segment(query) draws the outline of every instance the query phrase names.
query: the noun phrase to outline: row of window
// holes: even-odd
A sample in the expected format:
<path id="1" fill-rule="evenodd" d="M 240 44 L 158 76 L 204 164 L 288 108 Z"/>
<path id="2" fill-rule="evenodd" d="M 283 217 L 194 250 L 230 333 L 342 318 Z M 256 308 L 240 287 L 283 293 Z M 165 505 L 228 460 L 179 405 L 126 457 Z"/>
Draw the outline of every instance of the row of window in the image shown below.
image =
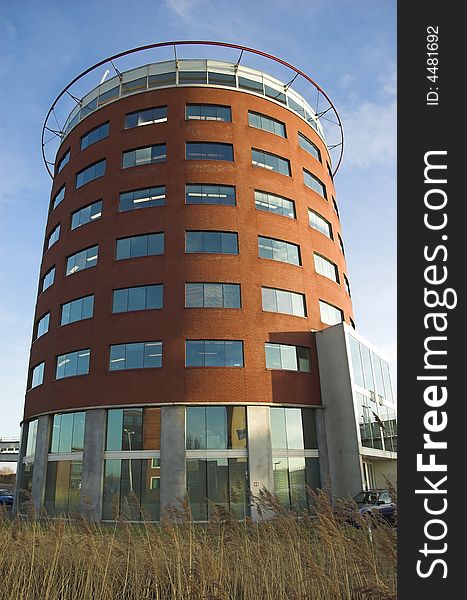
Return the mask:
<path id="1" fill-rule="evenodd" d="M 185 367 L 244 367 L 243 348 L 243 341 L 237 340 L 186 340 L 185 345 L 186 354 Z M 157 368 L 162 367 L 163 345 L 161 341 L 149 341 L 110 345 L 109 371 L 116 371 L 134 369 Z M 273 343 L 265 343 L 266 369 L 272 369 L 307 372 L 311 370 L 309 348 Z M 57 356 L 56 362 L 55 379 L 59 379 L 89 374 L 91 349 L 87 348 Z M 31 374 L 30 389 L 43 384 L 45 363 L 41 362 L 33 368 Z"/>
<path id="2" fill-rule="evenodd" d="M 229 283 L 185 283 L 185 308 L 241 308 L 241 284 Z M 163 283 L 119 289 L 113 291 L 112 313 L 159 309 L 163 309 Z M 303 317 L 307 316 L 305 294 L 275 288 L 261 287 L 263 311 L 287 314 Z M 60 326 L 66 325 L 93 317 L 94 301 L 94 295 L 89 295 L 67 302 L 61 306 Z M 343 312 L 334 307 L 331 319 L 328 316 L 327 303 L 320 301 L 321 318 L 326 324 L 330 320 L 334 323 L 343 321 Z M 34 339 L 40 338 L 49 331 L 50 311 L 37 320 Z M 323 320 L 328 317 L 328 321 Z"/>
<path id="3" fill-rule="evenodd" d="M 185 236 L 185 250 L 187 254 L 198 253 L 239 255 L 238 241 L 238 234 L 234 232 L 204 231 L 186 231 Z M 116 239 L 116 260 L 160 255 L 164 255 L 164 232 L 159 232 Z M 258 257 L 299 266 L 303 265 L 299 246 L 290 242 L 262 236 L 258 236 Z M 89 248 L 84 249 L 66 258 L 65 276 L 69 276 L 97 265 L 100 246 L 96 245 Z M 339 284 L 339 274 L 337 265 L 328 259 L 317 253 L 313 253 L 315 271 Z M 42 276 L 40 292 L 43 292 L 54 283 L 55 275 L 55 265 Z M 350 294 L 350 288 L 347 279 L 344 275 L 345 279 L 346 291 Z"/>
<path id="4" fill-rule="evenodd" d="M 236 206 L 236 190 L 234 186 L 203 184 L 185 184 L 185 204 L 196 204 Z M 157 186 L 120 193 L 119 200 L 119 212 L 123 212 L 165 205 L 166 201 L 166 186 Z M 296 219 L 295 202 L 287 198 L 266 191 L 254 190 L 255 209 L 270 212 L 293 219 Z M 88 205 L 72 213 L 70 230 L 73 230 L 92 222 L 102 217 L 102 199 Z M 334 240 L 331 223 L 316 211 L 308 208 L 309 226 Z M 50 248 L 60 238 L 60 222 L 47 237 L 46 249 Z M 339 235 L 339 240 L 343 249 L 342 241 Z"/>
<path id="5" fill-rule="evenodd" d="M 185 111 L 185 120 L 201 120 L 227 122 L 232 122 L 231 107 L 222 105 L 206 104 L 187 104 Z M 125 129 L 159 123 L 167 121 L 167 106 L 161 106 L 135 111 L 125 115 Z M 260 113 L 248 111 L 248 123 L 252 127 L 275 134 L 283 138 L 287 137 L 285 123 Z M 95 143 L 109 136 L 109 121 L 94 128 L 81 136 L 80 150 L 83 150 Z M 298 132 L 299 145 L 321 163 L 321 153 L 317 146 L 302 133 Z M 68 149 L 57 163 L 57 173 L 61 172 L 70 159 L 70 149 Z M 329 172 L 330 170 L 329 163 L 327 163 Z"/>

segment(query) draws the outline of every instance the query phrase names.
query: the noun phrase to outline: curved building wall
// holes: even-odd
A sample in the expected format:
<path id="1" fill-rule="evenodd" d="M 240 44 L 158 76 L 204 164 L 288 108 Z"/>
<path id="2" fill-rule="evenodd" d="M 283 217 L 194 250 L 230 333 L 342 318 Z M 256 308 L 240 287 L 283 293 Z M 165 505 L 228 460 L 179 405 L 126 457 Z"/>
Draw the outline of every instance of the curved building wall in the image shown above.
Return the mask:
<path id="1" fill-rule="evenodd" d="M 43 383 L 26 392 L 25 419 L 46 413 L 92 407 L 182 403 L 263 403 L 320 405 L 317 356 L 310 332 L 327 326 L 320 319 L 319 299 L 341 309 L 347 322 L 352 318 L 351 301 L 345 287 L 346 264 L 338 238 L 342 235 L 333 200 L 335 192 L 326 162 L 330 160 L 321 138 L 301 118 L 277 103 L 244 92 L 206 87 L 185 87 L 156 90 L 123 98 L 99 109 L 79 123 L 66 137 L 57 155 L 59 160 L 70 147 L 70 160 L 54 178 L 52 197 L 65 185 L 65 199 L 49 214 L 45 239 L 60 223 L 60 238 L 44 253 L 40 278 L 55 264 L 55 283 L 38 296 L 34 322 L 50 311 L 49 331 L 32 343 L 30 368 L 45 361 Z M 185 344 L 185 340 L 243 340 L 244 367 L 185 367 Z M 224 282 L 241 284 L 241 309 L 185 308 L 185 286 L 186 282 Z M 109 345 L 145 341 L 163 341 L 162 368 L 109 371 Z M 112 314 L 112 290 L 147 284 L 163 284 L 163 308 Z M 296 345 L 311 348 L 311 373 L 266 369 L 264 342 Z M 185 253 L 185 231 L 238 232 L 238 255 Z M 156 232 L 164 232 L 164 255 L 115 260 L 116 239 Z M 186 183 L 220 184 L 236 186 L 236 206 L 184 204 Z M 306 296 L 306 318 L 262 310 L 261 286 L 297 292 Z M 119 193 L 163 184 L 166 188 L 166 205 L 119 213 Z M 301 266 L 258 257 L 258 235 L 294 243 L 300 247 Z M 221 142 L 233 145 L 234 161 L 185 160 L 185 142 Z M 91 350 L 89 374 L 55 380 L 56 356 L 87 348 Z M 165 142 L 167 159 L 158 163 L 122 169 L 122 152 Z M 295 201 L 296 219 L 255 209 L 254 190 L 273 193 Z M 94 293 L 93 318 L 60 326 L 61 304 Z M 217 104 L 231 107 L 232 122 L 185 120 L 186 104 Z M 125 130 L 125 113 L 167 105 L 168 121 Z M 252 165 L 251 148 L 276 154 L 290 161 L 291 177 Z M 97 265 L 65 277 L 66 257 L 97 244 L 99 248 Z M 70 232 L 71 214 L 96 200 L 103 200 L 102 217 Z M 249 126 L 248 110 L 263 114 L 286 124 L 286 138 Z M 75 189 L 76 173 L 105 157 L 106 175 Z M 340 283 L 336 283 L 315 271 L 313 252 L 337 264 Z M 80 151 L 80 136 L 109 121 L 109 136 Z M 333 240 L 309 226 L 308 208 L 317 212 L 332 225 Z M 325 183 L 327 200 L 304 184 L 303 168 Z M 321 163 L 299 145 L 298 132 L 302 133 L 320 149 Z"/>

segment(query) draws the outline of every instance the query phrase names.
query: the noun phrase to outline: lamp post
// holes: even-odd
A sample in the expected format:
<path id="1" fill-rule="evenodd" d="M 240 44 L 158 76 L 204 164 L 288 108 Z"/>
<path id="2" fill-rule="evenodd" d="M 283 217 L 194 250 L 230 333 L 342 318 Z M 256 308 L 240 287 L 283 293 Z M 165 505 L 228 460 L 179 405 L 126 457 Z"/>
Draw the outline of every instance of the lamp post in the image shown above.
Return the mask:
<path id="1" fill-rule="evenodd" d="M 131 458 L 130 456 L 129 463 L 129 473 L 130 491 L 133 492 L 133 486 L 132 469 L 132 465 Z M 131 437 L 136 432 L 127 430 L 125 427 L 124 431 L 128 436 L 128 441 L 129 449 L 130 453 L 132 451 L 131 442 Z"/>

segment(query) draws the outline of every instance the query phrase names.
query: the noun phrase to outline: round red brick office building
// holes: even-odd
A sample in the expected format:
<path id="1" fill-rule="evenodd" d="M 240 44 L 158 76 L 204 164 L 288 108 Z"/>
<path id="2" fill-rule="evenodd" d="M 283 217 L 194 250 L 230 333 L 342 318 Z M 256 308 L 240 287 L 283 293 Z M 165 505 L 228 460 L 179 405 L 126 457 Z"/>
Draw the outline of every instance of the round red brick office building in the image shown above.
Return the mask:
<path id="1" fill-rule="evenodd" d="M 204 60 L 179 60 L 152 64 L 121 72 L 83 97 L 69 116 L 57 151 L 40 277 L 23 426 L 22 487 L 31 491 L 36 504 L 54 514 L 89 511 L 93 519 L 111 519 L 126 509 L 131 519 L 158 518 L 160 509 L 188 491 L 195 519 L 206 520 L 215 503 L 242 517 L 251 512 L 251 495 L 260 486 L 276 489 L 285 505 L 303 507 L 303 486 L 319 482 L 319 424 L 315 423 L 321 401 L 315 343 L 312 332 L 341 321 L 352 323 L 352 308 L 329 153 L 320 122 L 308 103 L 291 88 L 264 73 L 232 63 Z M 276 455 L 286 464 L 276 468 Z"/>

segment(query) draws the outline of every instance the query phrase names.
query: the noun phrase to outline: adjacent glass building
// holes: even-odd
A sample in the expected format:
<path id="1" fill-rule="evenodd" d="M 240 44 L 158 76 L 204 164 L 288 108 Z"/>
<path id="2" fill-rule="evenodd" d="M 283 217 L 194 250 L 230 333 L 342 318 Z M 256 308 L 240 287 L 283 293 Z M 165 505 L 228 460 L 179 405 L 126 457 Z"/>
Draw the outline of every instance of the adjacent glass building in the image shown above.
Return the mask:
<path id="1" fill-rule="evenodd" d="M 335 435 L 326 428 L 315 332 L 343 323 L 353 325 L 352 303 L 333 179 L 333 161 L 316 106 L 295 91 L 291 82 L 248 67 L 246 57 L 236 62 L 178 58 L 120 70 L 83 96 L 76 97 L 70 84 L 56 99 L 43 130 L 60 138 L 53 165 L 45 163 L 53 179 L 40 275 L 24 415 L 18 479 L 22 502 L 29 494 L 36 507 L 56 516 L 80 514 L 95 520 L 158 520 L 163 512 L 187 496 L 194 521 L 206 521 L 216 511 L 236 518 L 259 517 L 253 500 L 264 487 L 275 493 L 284 508 L 308 510 L 307 487 L 317 489 L 333 480 L 327 453 Z M 371 355 L 374 381 L 368 380 L 367 354 L 359 348 L 360 361 L 353 361 L 359 428 L 355 431 L 365 449 L 395 452 L 395 432 L 380 433 L 371 414 L 371 394 L 389 390 L 384 365 Z M 51 124 L 64 97 L 76 102 L 58 130 Z M 303 76 L 313 93 L 327 99 L 325 93 L 306 76 L 291 66 L 292 74 Z M 393 423 L 393 414 L 380 408 L 377 418 Z M 250 57 L 260 52 L 238 47 Z M 280 61 L 267 56 L 274 70 Z"/>

